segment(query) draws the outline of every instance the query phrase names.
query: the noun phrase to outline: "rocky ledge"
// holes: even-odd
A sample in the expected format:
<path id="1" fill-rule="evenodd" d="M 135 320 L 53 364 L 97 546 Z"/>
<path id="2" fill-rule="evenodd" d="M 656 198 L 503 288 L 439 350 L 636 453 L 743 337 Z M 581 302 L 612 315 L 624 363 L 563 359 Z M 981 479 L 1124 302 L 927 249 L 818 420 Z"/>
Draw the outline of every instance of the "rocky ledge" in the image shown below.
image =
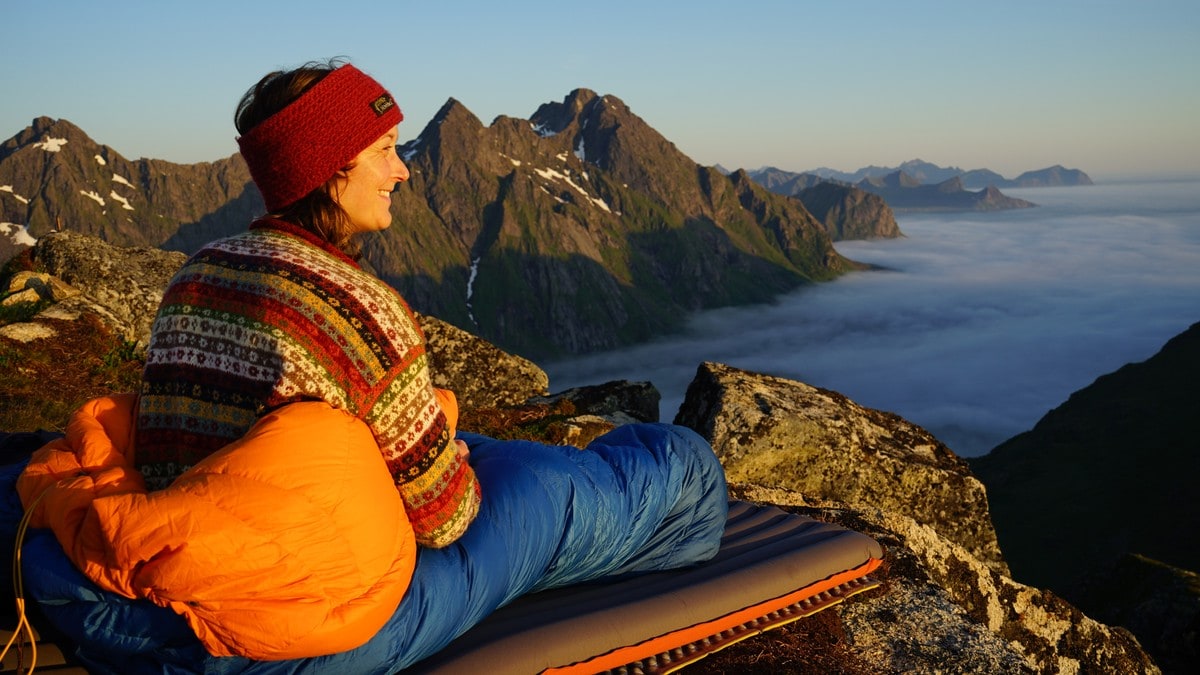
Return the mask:
<path id="1" fill-rule="evenodd" d="M 731 478 L 731 497 L 765 503 L 843 525 L 872 536 L 885 547 L 884 585 L 808 619 L 804 639 L 783 628 L 730 647 L 689 668 L 689 672 L 744 672 L 748 667 L 760 672 L 937 673 L 1156 673 L 1159 669 L 1128 630 L 1099 623 L 1050 592 L 1011 580 L 993 527 L 983 487 L 966 463 L 923 429 L 889 413 L 864 408 L 838 393 L 714 363 L 701 363 L 674 422 L 696 429 L 711 442 Z M 547 376 L 539 367 L 435 318 L 422 315 L 438 385 L 457 391 L 463 407 L 461 428 L 504 437 L 522 437 L 580 445 L 613 426 L 633 420 L 657 420 L 659 397 L 651 383 L 612 382 L 551 394 Z M 65 232 L 44 236 L 29 254 L 26 273 L 9 275 L 14 283 L 0 294 L 19 303 L 35 300 L 46 307 L 29 319 L 0 327 L 0 345 L 11 353 L 53 341 L 63 322 L 87 316 L 133 345 L 145 345 L 153 311 L 172 272 L 183 262 L 178 254 L 146 249 L 116 249 L 95 238 Z"/>

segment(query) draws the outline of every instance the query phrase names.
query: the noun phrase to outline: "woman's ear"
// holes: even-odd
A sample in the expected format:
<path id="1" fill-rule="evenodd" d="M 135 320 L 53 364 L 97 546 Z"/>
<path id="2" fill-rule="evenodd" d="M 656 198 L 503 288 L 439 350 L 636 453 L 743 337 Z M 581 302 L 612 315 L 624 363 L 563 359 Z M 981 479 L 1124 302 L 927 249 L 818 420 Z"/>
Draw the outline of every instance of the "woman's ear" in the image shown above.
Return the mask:
<path id="1" fill-rule="evenodd" d="M 327 183 L 329 196 L 334 202 L 339 202 L 341 190 L 348 180 L 348 175 L 351 165 L 338 170 Z"/>

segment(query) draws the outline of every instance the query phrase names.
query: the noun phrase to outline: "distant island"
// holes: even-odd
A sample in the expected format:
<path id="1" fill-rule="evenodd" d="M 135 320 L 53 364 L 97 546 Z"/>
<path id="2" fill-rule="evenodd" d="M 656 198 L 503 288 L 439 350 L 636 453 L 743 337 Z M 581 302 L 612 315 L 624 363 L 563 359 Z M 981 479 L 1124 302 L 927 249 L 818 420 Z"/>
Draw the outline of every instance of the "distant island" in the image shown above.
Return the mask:
<path id="1" fill-rule="evenodd" d="M 1081 170 L 1066 168 L 1060 165 L 1025 172 L 1013 179 L 1008 179 L 989 169 L 964 170 L 957 167 L 943 167 L 915 158 L 895 167 L 867 166 L 850 173 L 827 168 L 820 168 L 802 172 L 825 178 L 856 184 L 866 179 L 878 179 L 900 171 L 921 184 L 937 184 L 955 178 L 961 179 L 963 189 L 976 190 L 994 187 L 999 189 L 1012 188 L 1070 186 L 1084 186 L 1094 184 L 1089 176 Z"/>
<path id="2" fill-rule="evenodd" d="M 821 168 L 803 172 L 791 172 L 772 167 L 766 167 L 748 172 L 751 178 L 773 192 L 796 197 L 822 183 L 832 183 L 853 187 L 880 196 L 894 211 L 943 211 L 992 210 L 1035 207 L 1034 203 L 1002 194 L 1001 188 L 1093 185 L 1091 178 L 1082 171 L 1057 165 L 1043 169 L 1024 172 L 1012 180 L 988 169 L 965 170 L 955 167 L 943 167 L 915 158 L 896 167 L 867 166 L 854 172 L 843 172 L 827 168 Z"/>

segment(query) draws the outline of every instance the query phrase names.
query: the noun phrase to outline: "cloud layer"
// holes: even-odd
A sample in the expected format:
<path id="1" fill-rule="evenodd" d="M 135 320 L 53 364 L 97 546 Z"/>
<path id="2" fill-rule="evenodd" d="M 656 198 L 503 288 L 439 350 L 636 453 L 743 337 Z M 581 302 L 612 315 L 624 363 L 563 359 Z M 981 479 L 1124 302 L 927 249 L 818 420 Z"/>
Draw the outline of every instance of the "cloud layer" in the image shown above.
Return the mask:
<path id="1" fill-rule="evenodd" d="M 553 390 L 616 379 L 649 380 L 663 393 L 662 417 L 671 420 L 700 361 L 715 361 L 835 390 L 865 406 L 893 412 L 929 430 L 962 456 L 976 456 L 1035 424 L 1040 417 L 1101 375 L 1153 355 L 1166 341 L 1200 319 L 1200 183 L 1175 182 L 1009 191 L 1041 205 L 1035 209 L 978 214 L 900 216 L 905 239 L 840 243 L 837 248 L 848 257 L 887 268 L 801 289 L 769 305 L 722 309 L 696 315 L 685 334 L 633 348 L 546 365 Z"/>

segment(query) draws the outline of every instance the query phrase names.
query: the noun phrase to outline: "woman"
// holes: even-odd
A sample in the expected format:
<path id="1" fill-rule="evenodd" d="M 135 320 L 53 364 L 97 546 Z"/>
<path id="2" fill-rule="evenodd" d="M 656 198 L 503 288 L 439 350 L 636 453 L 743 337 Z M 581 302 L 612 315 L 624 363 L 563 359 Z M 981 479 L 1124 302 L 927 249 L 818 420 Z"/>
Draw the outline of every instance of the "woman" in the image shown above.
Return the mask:
<path id="1" fill-rule="evenodd" d="M 723 531 L 727 506 L 723 471 L 707 444 L 688 429 L 659 424 L 622 426 L 581 450 L 455 433 L 457 411 L 452 394 L 432 388 L 423 337 L 409 309 L 392 289 L 357 267 L 353 236 L 390 226 L 390 192 L 409 175 L 395 148 L 400 111 L 386 89 L 351 65 L 313 64 L 270 74 L 245 94 L 236 116 L 240 147 L 269 212 L 245 233 L 212 243 L 192 257 L 171 281 L 154 324 L 139 397 L 111 397 L 83 406 L 64 437 L 39 451 L 16 483 L 34 525 L 51 528 L 55 537 L 33 535 L 25 549 L 26 586 L 51 620 L 80 646 L 79 656 L 93 671 L 160 672 L 165 669 L 204 672 L 395 672 L 435 652 L 499 607 L 532 590 L 689 565 L 713 556 Z"/>
<path id="2" fill-rule="evenodd" d="M 453 441 L 453 430 L 431 386 L 424 341 L 410 309 L 390 287 L 358 267 L 354 260 L 354 236 L 390 227 L 391 190 L 410 176 L 395 150 L 401 111 L 381 85 L 350 64 L 337 69 L 310 67 L 268 74 L 244 96 L 237 109 L 238 143 L 270 213 L 243 234 L 211 244 L 196 254 L 170 283 L 152 329 L 140 398 L 136 438 L 138 464 L 151 490 L 164 487 L 197 461 L 244 434 L 263 413 L 295 401 L 323 400 L 364 420 L 373 432 L 402 496 L 419 544 L 441 548 L 461 536 L 478 509 L 479 493 L 473 474 Z"/>

